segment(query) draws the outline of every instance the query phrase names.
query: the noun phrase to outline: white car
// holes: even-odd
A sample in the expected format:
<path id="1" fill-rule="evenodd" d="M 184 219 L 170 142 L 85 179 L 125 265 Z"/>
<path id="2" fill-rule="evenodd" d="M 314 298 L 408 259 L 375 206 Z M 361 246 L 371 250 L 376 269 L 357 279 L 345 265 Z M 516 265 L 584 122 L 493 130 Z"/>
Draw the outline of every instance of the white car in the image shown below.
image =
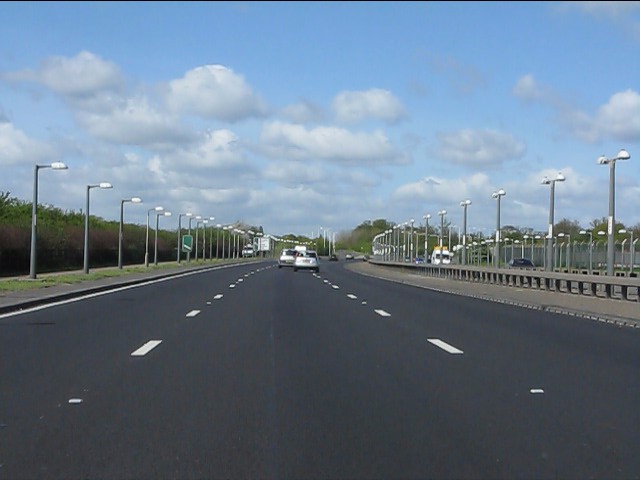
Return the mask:
<path id="1" fill-rule="evenodd" d="M 291 267 L 294 265 L 295 257 L 297 252 L 293 249 L 283 249 L 279 258 L 278 263 L 278 268 L 287 267 Z"/>
<path id="2" fill-rule="evenodd" d="M 296 272 L 300 269 L 304 269 L 319 272 L 319 262 L 318 257 L 316 252 L 311 250 L 305 250 L 307 251 L 298 252 L 294 262 L 293 267 L 294 272 Z"/>

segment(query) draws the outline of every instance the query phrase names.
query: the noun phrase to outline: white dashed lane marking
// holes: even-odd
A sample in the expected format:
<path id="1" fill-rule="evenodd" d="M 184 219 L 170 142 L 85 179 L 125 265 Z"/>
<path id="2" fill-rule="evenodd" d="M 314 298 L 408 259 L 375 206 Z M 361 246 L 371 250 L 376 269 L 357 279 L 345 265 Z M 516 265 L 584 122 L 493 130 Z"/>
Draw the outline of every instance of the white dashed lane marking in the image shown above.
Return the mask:
<path id="1" fill-rule="evenodd" d="M 379 315 L 385 317 L 390 317 L 391 315 L 391 314 L 381 309 L 375 309 L 377 310 L 373 310 Z"/>
<path id="2" fill-rule="evenodd" d="M 353 294 L 348 294 L 347 297 L 351 299 L 357 299 L 357 296 Z"/>
<path id="3" fill-rule="evenodd" d="M 132 351 L 131 356 L 144 356 L 156 347 L 163 341 L 159 340 L 151 340 L 133 352 Z"/>
<path id="4" fill-rule="evenodd" d="M 197 316 L 200 312 L 200 310 L 192 310 L 186 314 L 186 317 L 193 317 Z"/>
<path id="5" fill-rule="evenodd" d="M 223 294 L 218 294 L 214 296 L 214 299 L 217 300 L 223 297 Z"/>
<path id="6" fill-rule="evenodd" d="M 464 352 L 449 344 L 439 339 L 428 339 L 429 342 L 434 345 L 442 349 L 451 354 L 463 354 Z"/>

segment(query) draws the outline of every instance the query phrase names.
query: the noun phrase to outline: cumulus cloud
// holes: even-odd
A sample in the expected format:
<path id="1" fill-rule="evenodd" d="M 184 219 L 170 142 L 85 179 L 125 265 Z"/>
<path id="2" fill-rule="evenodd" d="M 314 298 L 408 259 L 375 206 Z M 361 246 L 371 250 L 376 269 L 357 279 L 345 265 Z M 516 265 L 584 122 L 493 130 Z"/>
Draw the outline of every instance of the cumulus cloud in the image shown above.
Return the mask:
<path id="1" fill-rule="evenodd" d="M 193 134 L 189 133 L 176 119 L 159 111 L 152 106 L 144 96 L 135 98 L 124 99 L 109 106 L 109 112 L 106 107 L 98 112 L 78 111 L 78 118 L 80 122 L 91 134 L 100 139 L 114 143 L 146 146 L 150 147 L 169 144 L 175 142 L 179 143 L 188 142 L 193 139 Z"/>
<path id="2" fill-rule="evenodd" d="M 42 162 L 48 159 L 45 163 L 50 163 L 52 158 L 54 158 L 53 151 L 49 146 L 38 141 L 30 139 L 23 131 L 16 128 L 9 121 L 0 121 L 0 165 L 5 166 L 21 164 L 28 162 L 33 163 Z"/>
<path id="3" fill-rule="evenodd" d="M 527 74 L 518 80 L 513 90 L 514 95 L 521 100 L 528 102 L 537 102 L 553 109 L 560 124 L 570 133 L 580 139 L 592 143 L 610 138 L 622 141 L 640 141 L 640 94 L 632 89 L 615 93 L 610 97 L 607 103 L 603 105 L 593 114 L 586 113 L 563 101 L 560 95 L 548 87 L 539 85 L 531 74 Z"/>
<path id="4" fill-rule="evenodd" d="M 596 122 L 606 134 L 613 138 L 625 141 L 631 141 L 636 142 L 640 140 L 640 95 L 631 89 L 612 95 L 608 103 L 599 108 L 596 117 Z"/>
<path id="5" fill-rule="evenodd" d="M 322 121 L 325 118 L 325 114 L 321 107 L 308 100 L 302 100 L 301 102 L 284 107 L 281 111 L 281 115 L 290 121 L 296 123 L 306 123 Z"/>
<path id="6" fill-rule="evenodd" d="M 265 103 L 246 82 L 242 76 L 235 73 L 230 69 L 221 65 L 206 65 L 189 71 L 181 78 L 169 82 L 166 97 L 166 101 L 170 108 L 177 112 L 197 115 L 203 117 L 233 122 L 252 117 L 264 117 L 267 113 L 267 107 Z"/>
<path id="7" fill-rule="evenodd" d="M 492 130 L 475 130 L 466 129 L 455 132 L 437 134 L 438 144 L 437 149 L 437 155 L 441 158 L 455 164 L 476 167 L 498 167 L 504 162 L 522 157 L 526 150 L 525 145 L 509 134 Z"/>
<path id="8" fill-rule="evenodd" d="M 465 198 L 476 198 L 480 195 L 486 195 L 486 191 L 491 191 L 491 185 L 489 176 L 482 173 L 477 173 L 465 178 L 451 178 L 423 177 L 417 181 L 404 184 L 399 187 L 393 192 L 392 197 L 394 200 L 402 202 L 414 202 L 417 200 L 423 202 L 437 201 L 442 204 L 448 204 L 452 203 L 457 204 Z"/>
<path id="9" fill-rule="evenodd" d="M 521 77 L 517 82 L 513 89 L 513 94 L 518 98 L 524 101 L 546 101 L 549 97 L 549 92 L 545 91 L 545 89 L 538 85 L 532 74 L 528 74 Z"/>
<path id="10" fill-rule="evenodd" d="M 297 160 L 306 159 L 316 159 L 327 160 L 348 165 L 391 165 L 405 164 L 410 161 L 405 154 L 395 149 L 383 132 L 377 131 L 370 133 L 353 133 L 344 129 L 333 127 L 319 127 L 307 130 L 304 126 L 277 122 L 272 122 L 263 126 L 260 139 L 266 153 L 274 158 L 285 158 Z"/>
<path id="11" fill-rule="evenodd" d="M 399 100 L 390 91 L 379 89 L 371 89 L 367 91 L 348 91 L 339 93 L 334 99 L 332 103 L 332 107 L 339 121 L 349 123 L 353 123 L 371 119 L 378 119 L 390 123 L 395 123 L 403 119 L 406 115 L 405 109 Z"/>
<path id="12" fill-rule="evenodd" d="M 43 85 L 69 100 L 80 100 L 107 91 L 115 92 L 121 91 L 124 85 L 124 80 L 118 67 L 114 64 L 104 60 L 91 52 L 83 51 L 74 57 L 53 56 L 45 59 L 37 70 L 27 70 L 5 74 L 6 79 L 12 81 L 32 81 Z"/>

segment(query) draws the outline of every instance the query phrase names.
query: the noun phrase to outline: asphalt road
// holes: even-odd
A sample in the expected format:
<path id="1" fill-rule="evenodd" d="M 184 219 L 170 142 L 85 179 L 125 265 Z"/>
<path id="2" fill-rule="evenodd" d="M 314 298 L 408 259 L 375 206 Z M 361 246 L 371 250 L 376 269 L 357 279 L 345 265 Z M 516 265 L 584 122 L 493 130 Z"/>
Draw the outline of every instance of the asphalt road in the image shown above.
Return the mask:
<path id="1" fill-rule="evenodd" d="M 405 479 L 410 478 L 576 478 L 640 478 L 640 374 L 640 331 L 547 312 L 422 289 L 353 273 L 341 262 L 323 262 L 320 275 L 277 268 L 274 261 L 264 261 L 166 279 L 0 317 L 0 479 L 99 478 L 104 479 L 251 478 L 268 479 L 311 478 Z"/>

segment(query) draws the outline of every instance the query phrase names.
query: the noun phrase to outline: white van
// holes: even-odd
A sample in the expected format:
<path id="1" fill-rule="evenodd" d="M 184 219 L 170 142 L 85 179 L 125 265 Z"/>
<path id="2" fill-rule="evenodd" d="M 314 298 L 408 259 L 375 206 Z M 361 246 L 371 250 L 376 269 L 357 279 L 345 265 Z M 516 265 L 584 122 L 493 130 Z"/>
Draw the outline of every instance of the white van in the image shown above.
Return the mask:
<path id="1" fill-rule="evenodd" d="M 431 257 L 431 264 L 436 265 L 447 265 L 451 263 L 451 259 L 452 255 L 451 254 L 446 246 L 436 246 L 433 250 Z"/>

